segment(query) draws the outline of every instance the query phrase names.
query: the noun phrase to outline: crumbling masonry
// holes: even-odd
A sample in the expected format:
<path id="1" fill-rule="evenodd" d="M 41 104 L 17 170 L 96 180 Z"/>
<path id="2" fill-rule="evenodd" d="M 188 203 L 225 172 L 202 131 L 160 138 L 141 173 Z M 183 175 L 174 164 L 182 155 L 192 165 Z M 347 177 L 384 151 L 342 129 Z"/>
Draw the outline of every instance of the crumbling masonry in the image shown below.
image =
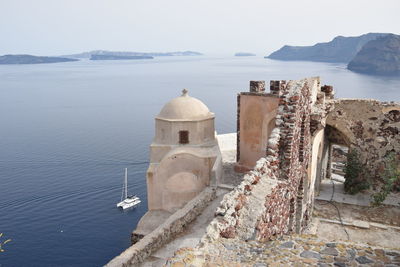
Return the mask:
<path id="1" fill-rule="evenodd" d="M 265 240 L 289 232 L 301 232 L 310 219 L 312 211 L 315 174 L 313 179 L 312 175 L 315 170 L 310 170 L 311 166 L 310 162 L 312 149 L 312 140 L 318 141 L 318 146 L 323 142 L 323 138 L 316 139 L 315 136 L 320 135 L 323 129 L 326 112 L 325 95 L 320 90 L 320 83 L 318 78 L 311 78 L 298 81 L 271 81 L 271 90 L 270 94 L 265 94 L 261 86 L 259 91 L 240 94 L 239 99 L 248 95 L 274 99 L 278 104 L 275 120 L 275 126 L 270 135 L 265 150 L 265 156 L 258 160 L 254 169 L 244 176 L 243 182 L 231 192 L 227 194 L 216 212 L 217 216 L 208 228 L 208 238 L 215 239 L 220 237 L 232 238 Z M 246 129 L 241 128 L 239 143 L 243 142 L 243 137 Z M 244 155 L 240 155 L 238 170 L 246 167 L 240 166 Z M 242 109 L 237 113 L 242 114 Z"/>
<path id="2" fill-rule="evenodd" d="M 395 153 L 400 161 L 400 106 L 394 102 L 384 103 L 374 100 L 352 99 L 339 99 L 332 101 L 333 108 L 329 113 L 327 119 L 327 134 L 330 142 L 345 145 L 359 152 L 361 162 L 364 170 L 363 175 L 371 184 L 376 185 L 382 182 L 382 174 L 386 166 L 385 158 L 391 153 Z"/>
<path id="3" fill-rule="evenodd" d="M 250 82 L 250 91 L 238 94 L 238 104 L 237 171 L 250 171 L 245 175 L 242 183 L 224 197 L 214 219 L 207 229 L 206 240 L 215 240 L 219 238 L 238 238 L 242 240 L 269 240 L 284 234 L 301 233 L 310 221 L 313 207 L 314 195 L 318 193 L 320 180 L 330 175 L 330 162 L 331 144 L 336 143 L 345 145 L 360 152 L 364 169 L 371 174 L 377 184 L 384 169 L 384 156 L 393 151 L 399 155 L 400 147 L 400 106 L 395 103 L 383 103 L 373 100 L 357 100 L 345 99 L 335 100 L 332 86 L 321 86 L 319 78 L 309 78 L 298 81 L 270 81 L 270 93 L 265 93 L 264 82 Z M 269 113 L 275 115 L 267 120 L 265 112 L 267 104 L 271 107 Z M 257 162 L 252 162 L 251 154 L 256 154 L 259 159 Z M 267 129 L 271 122 L 275 124 L 273 129 Z M 259 139 L 265 138 L 267 132 L 267 143 Z M 257 105 L 264 106 L 260 110 Z"/>

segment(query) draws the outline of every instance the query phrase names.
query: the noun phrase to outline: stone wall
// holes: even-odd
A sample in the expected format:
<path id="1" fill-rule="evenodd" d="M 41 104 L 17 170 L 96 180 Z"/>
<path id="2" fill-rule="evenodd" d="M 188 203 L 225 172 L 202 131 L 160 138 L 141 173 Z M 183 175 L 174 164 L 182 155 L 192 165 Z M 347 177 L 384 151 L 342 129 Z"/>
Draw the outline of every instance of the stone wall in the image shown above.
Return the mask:
<path id="1" fill-rule="evenodd" d="M 327 125 L 329 125 L 329 137 L 333 143 L 340 143 L 340 140 L 335 140 L 342 137 L 345 143 L 352 149 L 356 149 L 360 154 L 360 159 L 366 174 L 375 182 L 380 181 L 385 167 L 385 163 L 384 158 L 391 152 L 395 152 L 400 158 L 400 104 L 392 102 L 388 103 L 374 100 L 349 99 L 332 100 L 333 110 L 328 114 L 327 121 Z"/>
<path id="2" fill-rule="evenodd" d="M 276 119 L 276 126 L 269 137 L 267 146 L 266 157 L 259 159 L 254 169 L 244 176 L 243 182 L 232 191 L 225 196 L 216 212 L 216 217 L 209 225 L 205 239 L 210 240 L 215 240 L 219 238 L 238 238 L 244 240 L 267 240 L 294 231 L 301 232 L 310 219 L 313 201 L 309 196 L 314 194 L 304 194 L 305 189 L 314 191 L 314 184 L 309 184 L 307 177 L 312 143 L 313 134 L 321 122 L 312 121 L 316 111 L 324 110 L 324 101 L 317 101 L 317 95 L 321 94 L 319 78 L 311 78 L 298 81 L 271 81 L 271 93 L 279 97 L 279 104 Z M 319 117 L 325 113 L 319 111 Z M 313 132 L 311 125 L 315 126 Z M 317 110 L 315 106 L 321 106 Z"/>
<path id="3" fill-rule="evenodd" d="M 185 227 L 191 222 L 198 217 L 211 200 L 212 200 L 217 196 L 214 188 L 207 188 L 196 197 L 186 204 L 184 207 L 173 214 L 157 228 L 149 234 L 145 236 L 138 242 L 127 249 L 122 253 L 109 262 L 106 266 L 112 267 L 117 266 L 136 266 L 155 251 L 167 243 L 178 234 L 184 231 Z"/>

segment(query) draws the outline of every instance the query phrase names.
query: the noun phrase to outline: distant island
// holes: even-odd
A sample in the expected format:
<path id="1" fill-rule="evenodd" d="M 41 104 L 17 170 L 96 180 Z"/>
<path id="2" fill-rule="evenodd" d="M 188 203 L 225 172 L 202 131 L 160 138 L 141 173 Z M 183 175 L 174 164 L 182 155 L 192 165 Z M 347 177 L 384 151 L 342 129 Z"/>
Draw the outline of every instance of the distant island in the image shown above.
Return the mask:
<path id="1" fill-rule="evenodd" d="M 204 54 L 200 54 L 202 53 L 191 51 L 186 51 L 180 52 L 182 51 L 174 52 L 127 52 L 113 51 L 99 50 L 95 50 L 93 51 L 85 52 L 77 54 L 65 55 L 61 57 L 80 59 L 85 59 L 85 58 L 89 59 L 93 56 L 99 56 L 97 55 L 106 56 L 128 57 L 135 57 L 139 56 L 144 57 L 154 57 L 175 56 L 199 56 Z"/>
<path id="2" fill-rule="evenodd" d="M 396 75 L 400 75 L 400 35 L 389 34 L 389 35 L 371 41 L 364 45 L 358 53 L 349 63 L 347 67 L 350 70 L 357 72 L 369 74 Z"/>
<path id="3" fill-rule="evenodd" d="M 15 55 L 8 55 L 0 56 L 0 64 L 39 64 L 52 63 L 67 62 L 78 61 L 79 59 L 102 60 L 125 60 L 148 59 L 153 59 L 154 57 L 175 56 L 197 56 L 204 55 L 200 53 L 192 51 L 164 52 L 152 52 L 148 53 L 144 52 L 120 52 L 101 50 L 94 50 L 96 51 L 85 52 L 77 54 L 68 55 L 56 57 L 40 56 L 27 55 L 23 54 Z"/>
<path id="4" fill-rule="evenodd" d="M 359 36 L 351 37 L 336 36 L 332 41 L 324 43 L 318 43 L 312 46 L 291 46 L 285 45 L 280 49 L 272 53 L 268 56 L 266 58 L 282 60 L 296 60 L 311 61 L 324 62 L 343 63 L 347 63 L 351 61 L 366 43 L 372 40 L 388 35 L 388 33 L 370 33 Z"/>
<path id="5" fill-rule="evenodd" d="M 5 56 L 0 56 L 0 64 L 37 64 L 52 63 L 67 62 L 78 61 L 78 59 L 69 58 L 61 57 L 51 57 L 43 56 L 23 55 L 3 55 Z"/>
<path id="6" fill-rule="evenodd" d="M 130 60 L 147 59 L 152 59 L 155 57 L 149 56 L 125 56 L 107 55 L 92 55 L 90 58 L 90 60 Z"/>
<path id="7" fill-rule="evenodd" d="M 245 52 L 238 52 L 237 54 L 236 52 L 234 56 L 242 57 L 255 56 L 256 56 L 256 54 Z"/>

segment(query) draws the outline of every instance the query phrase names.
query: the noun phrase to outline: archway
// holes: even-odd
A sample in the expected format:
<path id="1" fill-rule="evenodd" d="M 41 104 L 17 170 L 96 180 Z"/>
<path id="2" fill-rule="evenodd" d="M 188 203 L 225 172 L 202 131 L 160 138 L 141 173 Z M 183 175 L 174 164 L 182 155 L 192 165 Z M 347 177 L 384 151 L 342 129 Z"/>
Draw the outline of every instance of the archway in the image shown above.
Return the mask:
<path id="1" fill-rule="evenodd" d="M 340 130 L 334 126 L 326 124 L 323 145 L 318 150 L 318 156 L 317 177 L 315 181 L 315 196 L 318 196 L 323 199 L 329 200 L 332 196 L 333 190 L 337 193 L 344 193 L 345 171 L 345 167 L 347 163 L 347 158 L 348 152 L 351 146 L 350 138 L 347 136 Z"/>
<path id="2" fill-rule="evenodd" d="M 327 173 L 327 178 L 331 179 L 335 181 L 343 183 L 345 174 L 345 168 L 347 161 L 347 157 L 350 146 L 351 145 L 350 140 L 342 131 L 333 126 L 327 125 L 325 131 L 326 129 L 326 138 L 329 143 L 329 163 Z"/>

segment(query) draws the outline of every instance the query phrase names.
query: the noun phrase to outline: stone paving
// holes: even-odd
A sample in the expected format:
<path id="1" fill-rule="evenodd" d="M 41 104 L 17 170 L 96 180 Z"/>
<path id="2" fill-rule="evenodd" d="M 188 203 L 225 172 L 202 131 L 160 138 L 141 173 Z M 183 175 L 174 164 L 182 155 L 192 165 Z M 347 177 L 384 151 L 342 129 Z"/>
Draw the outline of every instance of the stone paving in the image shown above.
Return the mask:
<path id="1" fill-rule="evenodd" d="M 168 260 L 165 266 L 178 267 L 187 267 L 202 266 L 206 267 L 223 266 L 263 267 L 272 266 L 336 266 L 340 267 L 351 266 L 383 266 L 387 267 L 400 266 L 400 248 L 391 249 L 349 242 L 326 242 L 320 240 L 314 235 L 293 235 L 291 236 L 286 236 L 278 240 L 263 243 L 255 241 L 244 241 L 233 239 L 220 239 L 211 243 L 203 243 L 199 248 L 182 248 L 176 252 L 174 257 Z"/>
<path id="2" fill-rule="evenodd" d="M 342 203 L 367 207 L 371 205 L 373 190 L 361 192 L 354 195 L 346 194 L 344 191 L 344 186 L 343 182 L 339 182 L 334 179 L 334 190 L 333 201 L 337 202 Z M 333 188 L 332 181 L 328 179 L 323 179 L 321 182 L 319 195 L 315 197 L 318 200 L 330 200 L 332 196 L 332 192 Z M 383 202 L 383 204 L 393 206 L 399 207 L 400 203 L 399 204 L 399 199 L 400 193 L 390 193 Z M 332 174 L 337 180 L 341 176 Z"/>

